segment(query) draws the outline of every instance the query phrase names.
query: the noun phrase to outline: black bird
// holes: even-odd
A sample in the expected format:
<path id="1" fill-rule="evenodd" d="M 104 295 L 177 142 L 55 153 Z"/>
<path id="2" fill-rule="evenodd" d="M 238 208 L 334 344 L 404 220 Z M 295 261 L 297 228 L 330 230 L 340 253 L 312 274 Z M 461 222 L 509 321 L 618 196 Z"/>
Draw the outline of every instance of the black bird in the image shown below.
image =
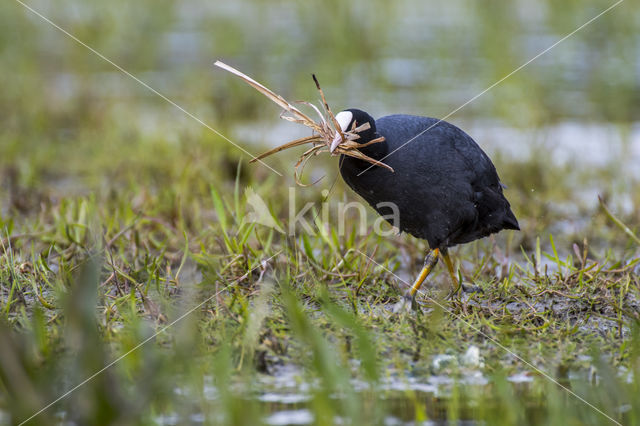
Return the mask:
<path id="1" fill-rule="evenodd" d="M 385 140 L 358 149 L 363 153 L 392 167 L 395 172 L 343 154 L 340 159 L 340 171 L 345 182 L 380 214 L 388 220 L 395 214 L 389 203 L 396 205 L 400 223 L 391 223 L 401 230 L 428 242 L 430 249 L 426 256 L 424 266 L 408 294 L 414 301 L 416 293 L 441 256 L 446 264 L 452 279 L 455 292 L 460 289 L 448 252 L 449 247 L 473 241 L 505 229 L 519 230 L 519 224 L 503 194 L 503 187 L 491 160 L 469 135 L 452 124 L 432 118 L 408 115 L 390 115 L 375 120 L 366 112 L 356 109 L 349 109 L 336 114 L 336 120 L 344 132 L 369 122 L 369 128 L 360 132 L 357 141 L 362 144 L 382 136 Z M 331 145 L 331 152 L 343 141 L 339 134 Z"/>

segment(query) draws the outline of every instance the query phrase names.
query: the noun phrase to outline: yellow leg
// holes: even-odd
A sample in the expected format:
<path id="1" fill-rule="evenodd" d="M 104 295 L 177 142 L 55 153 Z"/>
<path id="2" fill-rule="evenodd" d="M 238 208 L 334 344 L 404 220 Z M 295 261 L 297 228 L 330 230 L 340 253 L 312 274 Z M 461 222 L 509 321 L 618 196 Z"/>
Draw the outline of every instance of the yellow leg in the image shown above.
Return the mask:
<path id="1" fill-rule="evenodd" d="M 458 292 L 460 288 L 460 284 L 459 284 L 457 276 L 454 269 L 453 264 L 450 258 L 447 250 L 442 250 L 441 254 L 449 272 L 452 281 L 454 293 Z"/>
<path id="2" fill-rule="evenodd" d="M 429 252 L 425 259 L 424 265 L 419 275 L 415 281 L 410 291 L 411 298 L 414 298 L 417 291 L 418 291 L 422 284 L 438 261 L 438 257 L 441 251 L 437 248 Z"/>

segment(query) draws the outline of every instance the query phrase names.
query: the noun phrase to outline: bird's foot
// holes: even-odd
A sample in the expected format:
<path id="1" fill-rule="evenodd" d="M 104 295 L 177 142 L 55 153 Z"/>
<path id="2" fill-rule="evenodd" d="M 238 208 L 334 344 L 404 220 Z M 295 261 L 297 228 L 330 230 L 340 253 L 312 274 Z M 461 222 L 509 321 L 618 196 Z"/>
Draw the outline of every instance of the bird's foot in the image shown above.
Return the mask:
<path id="1" fill-rule="evenodd" d="M 456 288 L 451 290 L 448 297 L 450 299 L 456 296 L 460 296 L 462 292 L 463 293 L 470 293 L 468 294 L 477 293 L 484 293 L 484 291 L 481 287 L 474 285 L 461 284 Z"/>
<path id="2" fill-rule="evenodd" d="M 461 287 L 462 292 L 467 293 L 484 293 L 484 291 L 481 287 L 474 285 L 470 285 L 462 284 Z"/>
<path id="3" fill-rule="evenodd" d="M 420 308 L 416 300 L 415 293 L 413 296 L 409 290 L 403 294 L 398 302 L 394 305 L 393 310 L 394 313 L 407 312 L 412 311 L 416 311 L 420 312 Z"/>

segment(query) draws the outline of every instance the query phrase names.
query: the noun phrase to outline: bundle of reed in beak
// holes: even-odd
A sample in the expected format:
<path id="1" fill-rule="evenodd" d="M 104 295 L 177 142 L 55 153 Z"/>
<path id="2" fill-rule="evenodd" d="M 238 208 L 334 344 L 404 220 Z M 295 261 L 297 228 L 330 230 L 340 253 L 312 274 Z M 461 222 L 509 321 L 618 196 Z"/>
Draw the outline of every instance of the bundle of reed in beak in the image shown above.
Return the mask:
<path id="1" fill-rule="evenodd" d="M 393 172 L 391 167 L 362 153 L 358 149 L 372 144 L 384 141 L 384 137 L 380 137 L 363 144 L 356 142 L 360 137 L 358 133 L 371 127 L 368 122 L 358 127 L 354 126 L 346 132 L 342 130 L 326 101 L 315 74 L 313 78 L 322 100 L 322 111 L 311 102 L 299 101 L 294 103 L 306 105 L 313 109 L 319 116 L 319 122 L 313 120 L 282 97 L 243 73 L 220 61 L 216 61 L 215 65 L 239 77 L 282 108 L 281 118 L 289 121 L 307 126 L 312 130 L 312 135 L 286 143 L 268 151 L 254 158 L 249 162 L 255 162 L 275 153 L 294 147 L 311 143 L 312 147 L 303 153 L 296 164 L 294 176 L 297 183 L 304 186 L 300 179 L 304 168 L 309 158 L 324 152 L 334 155 L 342 154 L 363 160 L 375 165 L 383 167 Z M 331 144 L 339 136 L 342 142 L 332 151 L 330 150 Z"/>

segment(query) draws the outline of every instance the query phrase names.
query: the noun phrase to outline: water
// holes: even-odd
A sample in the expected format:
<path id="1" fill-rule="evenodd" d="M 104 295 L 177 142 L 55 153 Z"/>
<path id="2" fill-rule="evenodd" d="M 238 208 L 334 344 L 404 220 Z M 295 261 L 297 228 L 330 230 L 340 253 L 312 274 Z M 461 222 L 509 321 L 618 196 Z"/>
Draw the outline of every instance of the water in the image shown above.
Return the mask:
<path id="1" fill-rule="evenodd" d="M 567 121 L 539 128 L 518 128 L 488 120 L 458 121 L 454 117 L 447 119 L 469 133 L 490 156 L 498 153 L 511 160 L 526 160 L 544 151 L 550 151 L 552 160 L 556 166 L 571 164 L 578 164 L 582 167 L 604 168 L 614 163 L 620 168 L 621 174 L 636 179 L 640 179 L 640 142 L 640 122 L 623 127 L 608 123 L 581 123 L 573 121 Z M 255 147 L 274 147 L 292 139 L 308 135 L 310 133 L 306 128 L 278 119 L 274 112 L 274 120 L 266 122 L 238 124 L 232 131 L 235 139 Z M 389 115 L 397 111 L 388 111 Z M 430 115 L 427 111 L 422 115 Z"/>
<path id="2" fill-rule="evenodd" d="M 373 391 L 383 397 L 389 413 L 385 418 L 385 424 L 394 425 L 414 424 L 413 412 L 407 409 L 414 399 L 421 402 L 431 414 L 431 421 L 424 424 L 434 424 L 445 419 L 442 409 L 454 386 L 462 385 L 468 389 L 476 389 L 478 393 L 492 386 L 480 369 L 484 367 L 479 349 L 472 345 L 463 354 L 441 354 L 433 356 L 431 364 L 431 373 L 392 370 L 377 386 L 353 377 L 351 385 L 355 393 L 369 393 Z M 310 406 L 313 392 L 318 390 L 318 382 L 308 382 L 303 369 L 292 364 L 279 365 L 271 375 L 259 375 L 255 400 L 263 404 L 267 413 L 263 420 L 267 425 L 304 425 L 313 424 L 315 419 Z M 512 375 L 506 380 L 520 387 L 520 393 L 534 382 L 531 373 L 522 371 Z M 171 425 L 182 424 L 184 419 L 176 413 L 167 413 L 155 418 L 156 423 L 162 425 Z M 213 384 L 212 378 L 206 377 L 204 393 L 210 402 L 219 401 L 220 393 Z M 189 415 L 189 424 L 201 424 L 207 421 L 222 421 L 222 417 L 215 419 L 207 418 L 201 413 L 193 413 Z M 343 424 L 346 419 L 335 417 L 335 424 Z M 174 391 L 191 399 L 182 389 L 178 388 Z M 234 391 L 246 393 L 241 385 Z M 338 400 L 342 395 L 335 395 L 331 397 Z"/>

